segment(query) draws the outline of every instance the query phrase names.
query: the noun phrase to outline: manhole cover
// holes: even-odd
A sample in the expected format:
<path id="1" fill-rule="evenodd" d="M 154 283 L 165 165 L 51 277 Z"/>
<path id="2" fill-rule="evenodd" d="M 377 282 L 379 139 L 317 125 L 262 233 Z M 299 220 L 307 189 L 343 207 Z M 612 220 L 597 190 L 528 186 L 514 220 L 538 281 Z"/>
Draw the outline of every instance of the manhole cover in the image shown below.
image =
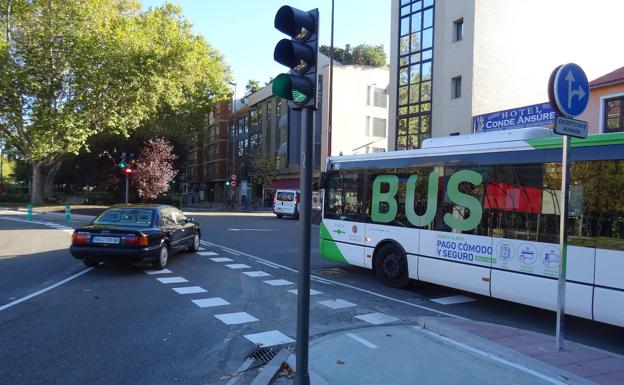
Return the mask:
<path id="1" fill-rule="evenodd" d="M 328 277 L 332 277 L 343 276 L 348 275 L 348 272 L 339 268 L 331 268 L 329 269 L 322 269 L 313 271 L 314 274 L 320 276 Z"/>
<path id="2" fill-rule="evenodd" d="M 259 348 L 248 355 L 247 358 L 251 358 L 266 364 L 269 362 L 276 356 L 277 352 L 272 349 L 266 348 Z"/>

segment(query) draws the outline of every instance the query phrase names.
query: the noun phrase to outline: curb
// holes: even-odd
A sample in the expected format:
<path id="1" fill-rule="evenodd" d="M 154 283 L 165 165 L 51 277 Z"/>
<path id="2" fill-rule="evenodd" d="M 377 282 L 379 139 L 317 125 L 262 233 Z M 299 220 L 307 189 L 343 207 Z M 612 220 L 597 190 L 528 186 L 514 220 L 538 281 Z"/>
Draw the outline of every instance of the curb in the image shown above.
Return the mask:
<path id="1" fill-rule="evenodd" d="M 445 322 L 443 317 L 442 320 L 432 317 L 419 317 L 417 320 L 418 325 L 424 329 L 452 340 L 464 344 L 492 355 L 522 366 L 565 383 L 583 385 L 597 385 L 592 381 L 562 369 L 543 362 L 529 356 L 467 331 L 458 328 Z M 473 321 L 477 324 L 483 322 Z"/>
<path id="2" fill-rule="evenodd" d="M 33 212 L 34 217 L 35 216 L 42 217 L 48 217 L 60 219 L 65 220 L 65 214 L 61 213 L 53 212 Z M 96 216 L 77 214 L 71 214 L 71 218 L 73 219 L 89 221 L 93 220 Z M 27 212 L 27 209 L 21 208 L 20 208 L 16 211 L 23 212 Z"/>

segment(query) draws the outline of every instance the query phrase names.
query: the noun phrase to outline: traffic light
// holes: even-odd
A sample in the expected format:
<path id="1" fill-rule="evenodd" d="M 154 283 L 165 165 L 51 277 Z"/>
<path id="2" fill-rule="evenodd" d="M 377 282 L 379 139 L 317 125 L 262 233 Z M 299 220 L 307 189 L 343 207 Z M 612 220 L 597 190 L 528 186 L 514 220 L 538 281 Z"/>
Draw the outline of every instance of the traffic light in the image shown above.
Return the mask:
<path id="1" fill-rule="evenodd" d="M 293 108 L 309 107 L 316 109 L 317 68 L 318 62 L 318 35 L 319 17 L 318 8 L 307 12 L 288 6 L 282 6 L 276 14 L 274 24 L 275 28 L 291 37 L 291 39 L 283 39 L 279 41 L 274 50 L 274 60 L 292 70 L 287 74 L 280 74 L 273 80 L 272 89 L 273 95 L 289 100 Z"/>
<path id="2" fill-rule="evenodd" d="M 117 165 L 121 170 L 125 169 L 126 165 L 127 158 L 125 153 L 126 152 L 122 153 L 119 161 Z"/>
<path id="3" fill-rule="evenodd" d="M 226 188 L 230 186 L 230 181 L 228 180 L 225 181 L 225 186 Z"/>

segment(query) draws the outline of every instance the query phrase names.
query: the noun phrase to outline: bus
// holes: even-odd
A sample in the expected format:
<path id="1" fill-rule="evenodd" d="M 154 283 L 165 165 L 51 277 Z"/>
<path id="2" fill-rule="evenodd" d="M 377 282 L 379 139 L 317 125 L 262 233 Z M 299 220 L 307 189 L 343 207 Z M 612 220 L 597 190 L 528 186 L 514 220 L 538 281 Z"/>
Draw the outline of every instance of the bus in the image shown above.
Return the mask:
<path id="1" fill-rule="evenodd" d="M 329 157 L 321 182 L 324 192 L 322 220 L 320 227 L 320 255 L 325 258 L 370 269 L 386 284 L 395 287 L 405 287 L 411 279 L 419 280 L 550 310 L 556 310 L 559 261 L 559 213 L 561 189 L 562 138 L 546 128 L 529 128 L 502 132 L 426 139 L 420 149 L 369 154 Z M 568 314 L 624 327 L 624 133 L 608 133 L 571 140 L 567 277 L 565 309 Z"/>

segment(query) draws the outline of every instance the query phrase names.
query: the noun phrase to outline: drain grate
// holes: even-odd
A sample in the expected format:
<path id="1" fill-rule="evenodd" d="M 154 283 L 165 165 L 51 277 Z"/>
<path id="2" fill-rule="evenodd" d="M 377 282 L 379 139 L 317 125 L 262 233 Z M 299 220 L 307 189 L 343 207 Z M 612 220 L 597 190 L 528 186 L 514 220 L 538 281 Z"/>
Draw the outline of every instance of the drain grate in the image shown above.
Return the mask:
<path id="1" fill-rule="evenodd" d="M 248 355 L 247 358 L 255 359 L 256 360 L 261 362 L 265 364 L 269 363 L 277 354 L 277 352 L 272 349 L 266 348 L 259 348 L 253 352 Z"/>
<path id="2" fill-rule="evenodd" d="M 323 277 L 332 277 L 343 276 L 348 275 L 348 272 L 342 269 L 338 268 L 329 268 L 327 269 L 321 269 L 313 271 L 314 274 Z"/>

